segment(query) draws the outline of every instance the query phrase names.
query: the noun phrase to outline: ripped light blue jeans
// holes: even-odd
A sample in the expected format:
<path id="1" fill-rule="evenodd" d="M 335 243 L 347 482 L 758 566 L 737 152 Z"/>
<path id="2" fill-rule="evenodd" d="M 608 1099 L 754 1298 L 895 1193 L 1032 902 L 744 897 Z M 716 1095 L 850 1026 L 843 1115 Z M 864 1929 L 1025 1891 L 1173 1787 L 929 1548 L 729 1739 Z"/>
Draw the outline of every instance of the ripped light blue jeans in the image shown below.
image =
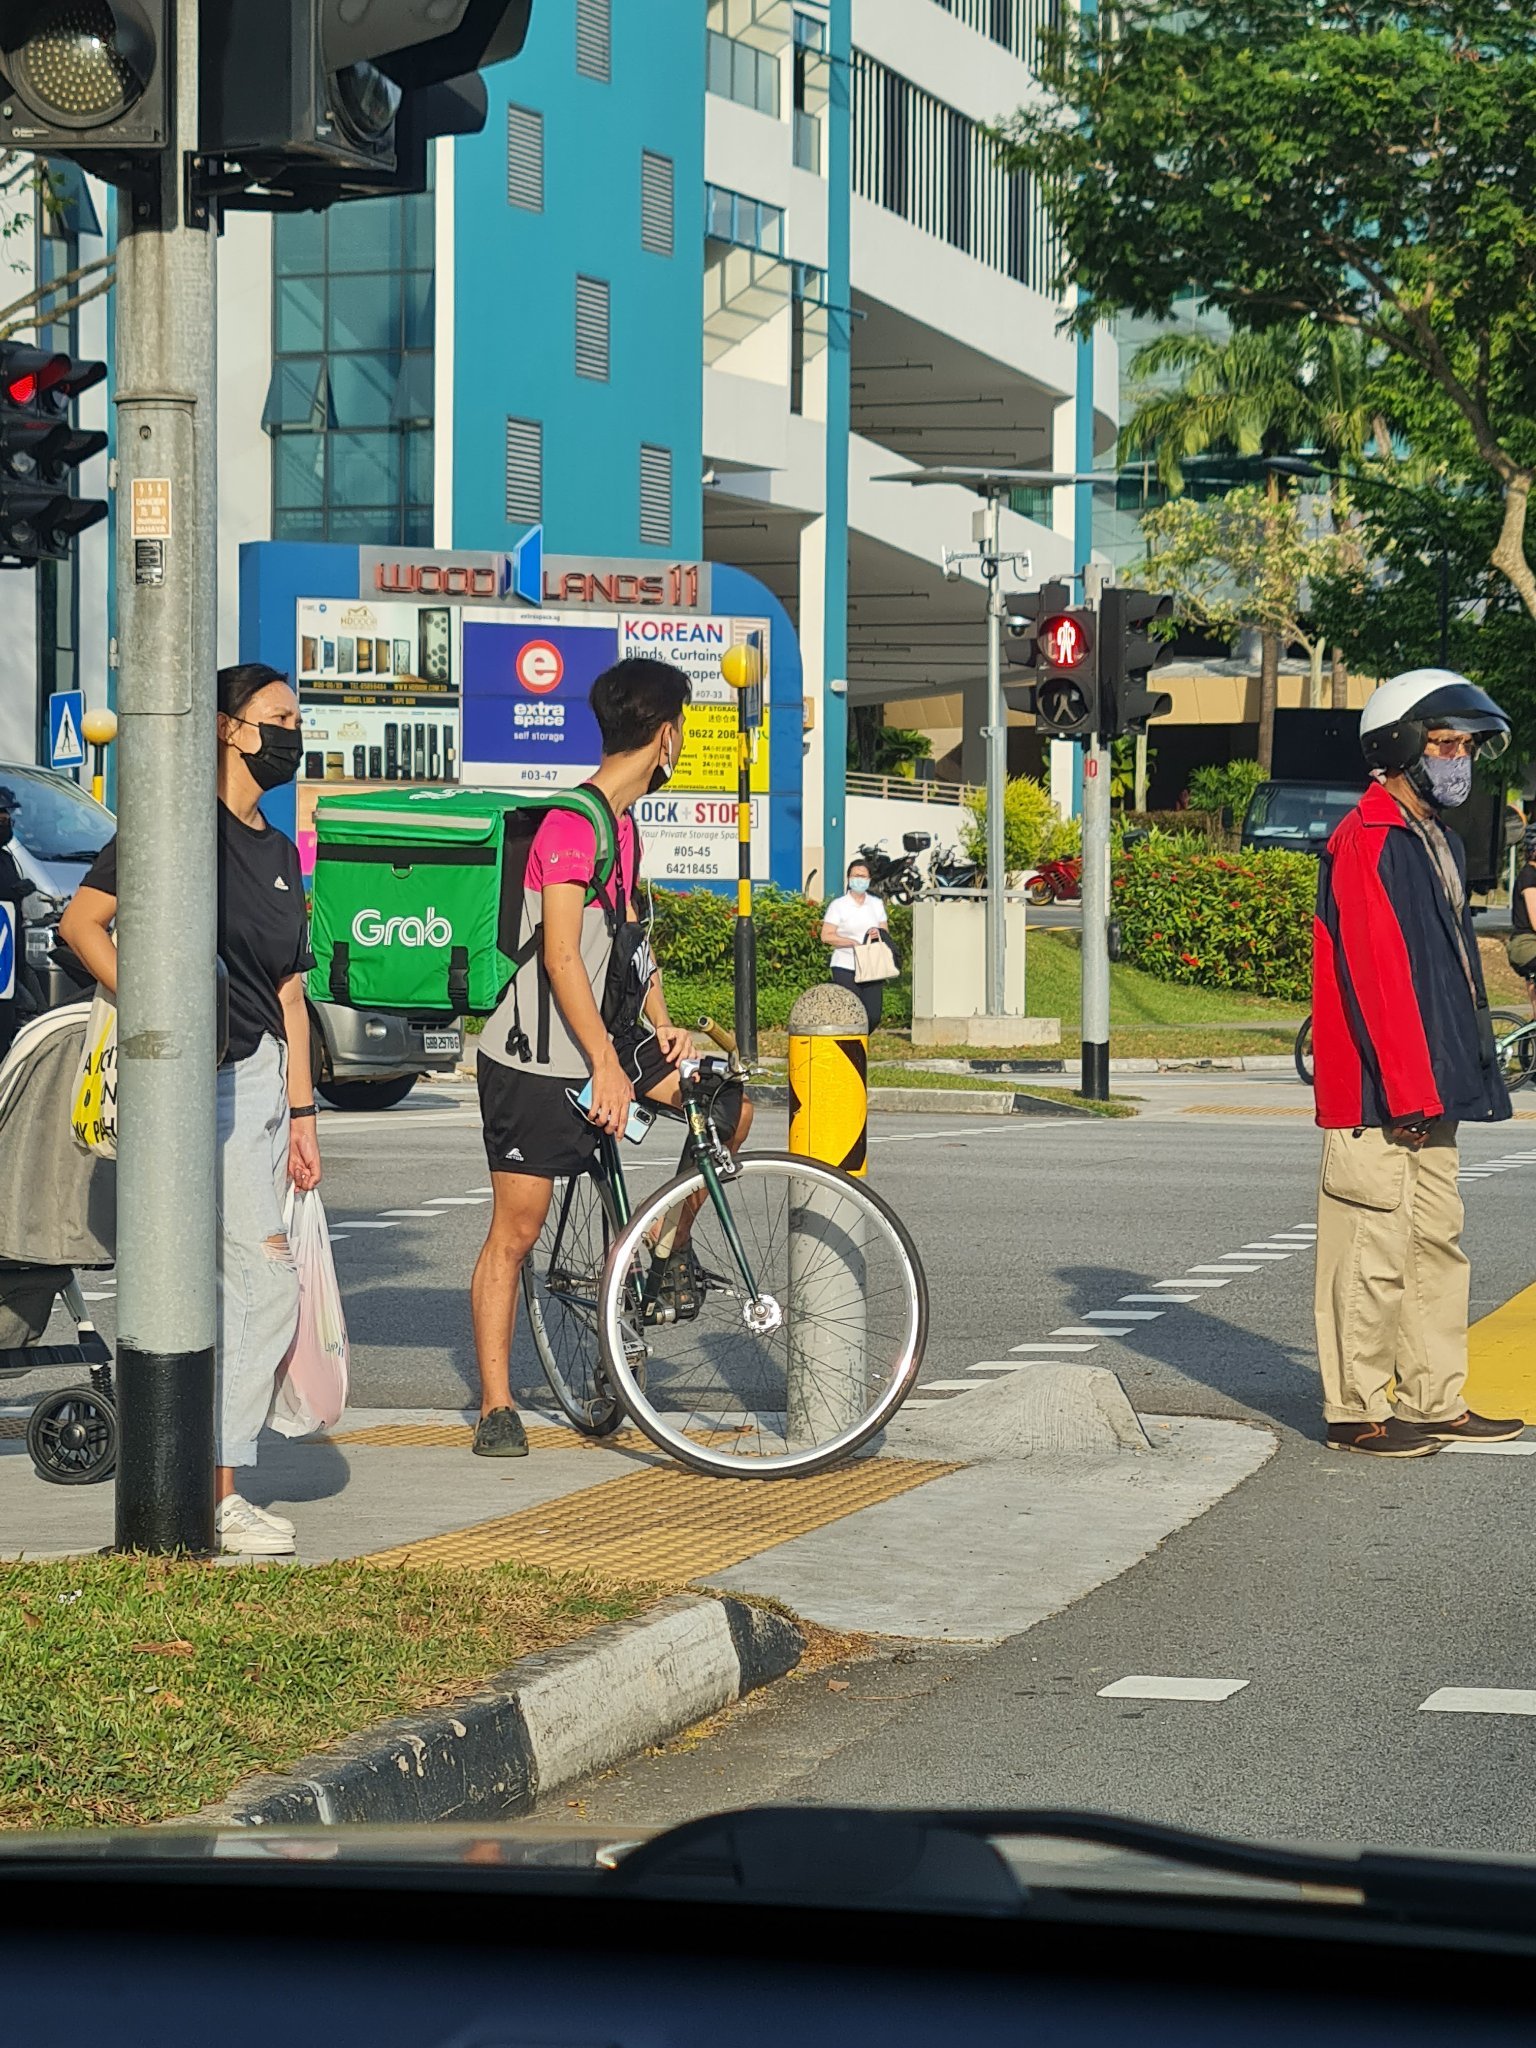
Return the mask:
<path id="1" fill-rule="evenodd" d="M 248 1058 L 220 1067 L 217 1078 L 217 1141 L 215 1179 L 219 1232 L 217 1287 L 217 1463 L 228 1468 L 255 1465 L 258 1435 L 272 1404 L 276 1374 L 297 1327 L 299 1308 L 298 1278 L 282 1217 L 288 1182 L 289 1116 L 286 1086 L 287 1049 L 268 1035 Z"/>

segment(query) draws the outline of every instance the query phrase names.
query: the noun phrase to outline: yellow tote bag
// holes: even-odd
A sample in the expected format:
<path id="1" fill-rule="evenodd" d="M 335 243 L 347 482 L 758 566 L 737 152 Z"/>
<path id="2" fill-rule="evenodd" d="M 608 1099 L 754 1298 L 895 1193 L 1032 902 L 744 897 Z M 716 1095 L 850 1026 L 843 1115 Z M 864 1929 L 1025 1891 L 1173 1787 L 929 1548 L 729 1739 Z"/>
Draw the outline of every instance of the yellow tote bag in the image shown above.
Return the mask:
<path id="1" fill-rule="evenodd" d="M 117 1155 L 117 1013 L 115 1003 L 98 987 L 88 1020 L 83 1051 L 71 1099 L 71 1131 L 75 1142 L 84 1150 L 103 1158 L 115 1159 Z"/>

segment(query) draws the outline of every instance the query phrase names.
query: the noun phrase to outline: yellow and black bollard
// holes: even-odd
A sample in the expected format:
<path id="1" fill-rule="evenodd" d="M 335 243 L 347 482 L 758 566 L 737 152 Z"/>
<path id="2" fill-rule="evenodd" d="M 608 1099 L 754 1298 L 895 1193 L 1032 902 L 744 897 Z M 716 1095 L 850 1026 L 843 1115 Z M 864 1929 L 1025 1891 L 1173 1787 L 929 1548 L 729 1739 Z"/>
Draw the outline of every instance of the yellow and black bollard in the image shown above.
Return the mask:
<path id="1" fill-rule="evenodd" d="M 824 1161 L 858 1177 L 867 1172 L 868 1068 L 868 1025 L 863 1003 L 851 990 L 833 983 L 812 988 L 799 996 L 789 1016 L 789 1150 L 794 1153 Z"/>

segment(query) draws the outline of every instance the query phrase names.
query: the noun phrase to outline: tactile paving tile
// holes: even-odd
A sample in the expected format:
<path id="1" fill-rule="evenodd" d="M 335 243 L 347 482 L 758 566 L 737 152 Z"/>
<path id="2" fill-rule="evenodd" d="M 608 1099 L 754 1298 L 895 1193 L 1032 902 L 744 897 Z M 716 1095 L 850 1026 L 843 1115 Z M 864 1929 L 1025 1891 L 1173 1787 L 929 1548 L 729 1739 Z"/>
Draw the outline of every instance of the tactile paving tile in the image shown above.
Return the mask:
<path id="1" fill-rule="evenodd" d="M 841 1518 L 960 1469 L 957 1464 L 880 1457 L 800 1479 L 774 1482 L 719 1480 L 672 1467 L 647 1468 L 479 1525 L 375 1553 L 364 1561 L 378 1565 L 484 1566 L 514 1560 L 554 1569 L 588 1569 L 617 1578 L 679 1583 L 722 1569 Z"/>
<path id="2" fill-rule="evenodd" d="M 471 1425 L 441 1424 L 383 1424 L 327 1436 L 323 1435 L 300 1440 L 312 1444 L 359 1445 L 390 1448 L 467 1447 L 474 1437 Z M 638 1430 L 629 1428 L 601 1438 L 589 1438 L 569 1427 L 530 1423 L 524 1427 L 527 1441 L 532 1450 L 597 1450 L 654 1451 L 658 1448 Z M 689 1431 L 690 1438 L 706 1444 L 739 1432 L 731 1431 Z"/>

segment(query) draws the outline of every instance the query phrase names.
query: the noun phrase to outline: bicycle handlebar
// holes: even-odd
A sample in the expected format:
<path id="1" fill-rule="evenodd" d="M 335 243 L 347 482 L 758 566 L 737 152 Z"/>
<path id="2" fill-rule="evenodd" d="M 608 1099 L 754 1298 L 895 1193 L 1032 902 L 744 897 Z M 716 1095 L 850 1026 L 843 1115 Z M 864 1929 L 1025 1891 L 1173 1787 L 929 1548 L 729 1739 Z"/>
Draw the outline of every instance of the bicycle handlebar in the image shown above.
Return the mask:
<path id="1" fill-rule="evenodd" d="M 700 1018 L 697 1029 L 710 1038 L 715 1045 L 728 1054 L 735 1055 L 738 1049 L 737 1041 L 733 1033 L 706 1016 Z"/>

